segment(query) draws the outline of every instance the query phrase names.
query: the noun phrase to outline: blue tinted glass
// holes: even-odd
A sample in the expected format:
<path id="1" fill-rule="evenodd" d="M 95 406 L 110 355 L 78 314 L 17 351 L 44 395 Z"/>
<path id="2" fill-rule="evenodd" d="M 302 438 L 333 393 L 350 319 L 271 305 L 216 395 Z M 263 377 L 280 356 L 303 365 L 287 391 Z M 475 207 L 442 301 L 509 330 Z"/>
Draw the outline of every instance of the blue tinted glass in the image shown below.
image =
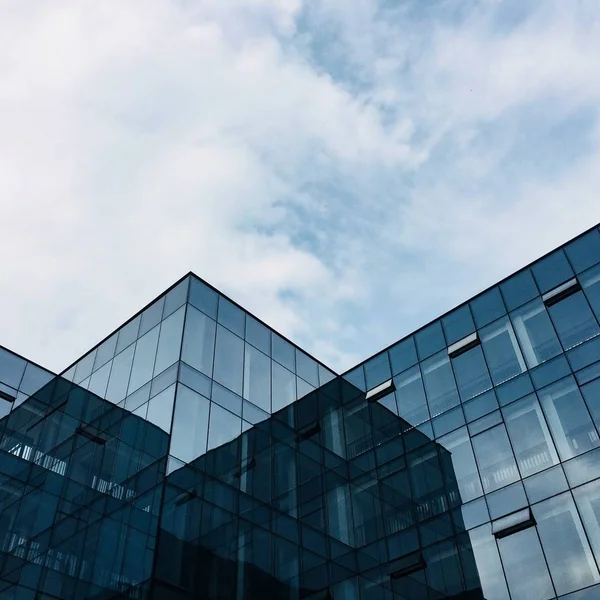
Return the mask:
<path id="1" fill-rule="evenodd" d="M 563 463 L 563 467 L 568 481 L 571 488 L 596 479 L 600 468 L 600 450 L 595 450 L 587 453 Z"/>
<path id="2" fill-rule="evenodd" d="M 20 391 L 28 395 L 32 395 L 53 378 L 52 374 L 42 369 L 31 363 L 28 362 L 19 387 Z M 0 381 L 3 381 L 1 374 L 0 376 Z"/>
<path id="3" fill-rule="evenodd" d="M 154 374 L 157 375 L 161 373 L 167 368 L 179 360 L 184 323 L 185 307 L 181 308 L 161 322 L 160 331 Z"/>
<path id="4" fill-rule="evenodd" d="M 220 295 L 218 310 L 218 322 L 222 325 L 226 327 L 237 335 L 243 338 L 245 331 L 245 312 L 225 298 Z"/>
<path id="5" fill-rule="evenodd" d="M 207 443 L 209 408 L 209 401 L 185 386 L 179 385 L 176 398 L 171 441 L 170 453 L 184 461 L 189 462 L 205 453 Z"/>
<path id="6" fill-rule="evenodd" d="M 559 464 L 557 466 L 537 474 L 524 480 L 525 487 L 530 503 L 532 504 L 550 497 L 567 490 L 568 484 L 562 468 Z"/>
<path id="7" fill-rule="evenodd" d="M 600 359 L 600 338 L 599 336 L 567 352 L 567 357 L 572 369 L 575 371 L 592 364 Z"/>
<path id="8" fill-rule="evenodd" d="M 212 289 L 202 282 L 193 277 L 190 282 L 189 299 L 190 304 L 194 306 L 215 320 L 217 316 L 218 294 Z"/>
<path id="9" fill-rule="evenodd" d="M 573 490 L 573 495 L 583 522 L 585 526 L 593 549 L 598 557 L 600 554 L 600 480 L 598 480 Z"/>
<path id="10" fill-rule="evenodd" d="M 514 332 L 508 317 L 504 317 L 482 329 L 479 333 L 483 350 L 493 383 L 497 385 L 521 373 L 527 369 Z"/>
<path id="11" fill-rule="evenodd" d="M 137 340 L 130 381 L 129 382 L 128 393 L 131 393 L 149 381 L 152 377 L 159 334 L 159 328 L 158 326 Z"/>
<path id="12" fill-rule="evenodd" d="M 541 300 L 535 300 L 518 310 L 511 313 L 511 320 L 527 363 L 530 368 L 559 354 L 562 350 L 547 311 Z"/>
<path id="13" fill-rule="evenodd" d="M 485 326 L 498 318 L 506 314 L 506 309 L 498 287 L 495 287 L 479 296 L 470 302 L 471 310 L 476 324 L 478 328 Z"/>
<path id="14" fill-rule="evenodd" d="M 314 390 L 315 388 L 300 377 L 296 377 L 297 395 L 297 399 L 302 398 Z"/>
<path id="15" fill-rule="evenodd" d="M 492 412 L 498 408 L 498 404 L 494 390 L 491 390 L 463 404 L 463 409 L 468 422 L 473 421 L 483 416 Z"/>
<path id="16" fill-rule="evenodd" d="M 272 411 L 275 412 L 284 407 L 287 406 L 296 400 L 296 379 L 293 373 L 276 363 L 272 363 Z"/>
<path id="17" fill-rule="evenodd" d="M 581 393 L 573 377 L 568 377 L 538 392 L 542 406 L 560 456 L 563 461 L 594 448 L 599 445 L 598 435 L 582 397 Z"/>
<path id="18" fill-rule="evenodd" d="M 571 494 L 566 493 L 543 502 L 532 507 L 533 514 L 537 524 L 537 528 L 556 591 L 559 595 L 568 593 L 600 582 L 600 576 L 580 520 L 575 507 Z"/>
<path id="19" fill-rule="evenodd" d="M 576 273 L 580 273 L 600 262 L 600 233 L 595 229 L 584 235 L 578 239 L 568 244 L 565 248 L 565 252 Z"/>
<path id="20" fill-rule="evenodd" d="M 502 411 L 508 432 L 522 477 L 526 477 L 559 463 L 558 457 L 537 397 L 533 394 L 506 407 Z"/>
<path id="21" fill-rule="evenodd" d="M 161 321 L 164 304 L 164 297 L 162 297 L 148 307 L 141 315 L 141 322 L 138 335 L 141 336 L 157 325 Z"/>
<path id="22" fill-rule="evenodd" d="M 180 307 L 184 305 L 187 300 L 190 278 L 188 277 L 167 293 L 164 304 L 163 319 L 167 317 Z"/>
<path id="23" fill-rule="evenodd" d="M 112 366 L 107 393 L 107 399 L 114 403 L 120 402 L 127 394 L 127 390 L 131 367 L 133 360 L 135 345 L 133 344 L 115 357 Z"/>
<path id="24" fill-rule="evenodd" d="M 367 361 L 364 365 L 366 385 L 368 391 L 391 378 L 391 373 L 388 354 L 384 352 Z"/>
<path id="25" fill-rule="evenodd" d="M 245 351 L 244 384 L 244 397 L 268 413 L 271 413 L 271 360 L 264 354 L 249 344 L 246 344 Z"/>
<path id="26" fill-rule="evenodd" d="M 600 427 L 600 379 L 597 379 L 580 388 L 588 408 L 597 427 Z"/>
<path id="27" fill-rule="evenodd" d="M 272 344 L 272 358 L 291 371 L 295 372 L 295 348 L 288 342 L 273 332 L 271 340 Z"/>
<path id="28" fill-rule="evenodd" d="M 464 504 L 461 508 L 462 520 L 466 529 L 470 529 L 486 522 L 490 520 L 487 505 L 484 497 Z"/>
<path id="29" fill-rule="evenodd" d="M 298 349 L 296 349 L 296 369 L 297 375 L 315 387 L 319 386 L 318 371 L 318 365 L 314 360 Z"/>
<path id="30" fill-rule="evenodd" d="M 432 423 L 435 436 L 438 437 L 442 436 L 464 425 L 465 421 L 464 415 L 461 407 L 459 406 L 435 418 Z"/>
<path id="31" fill-rule="evenodd" d="M 140 316 L 138 316 L 120 329 L 118 333 L 118 339 L 115 353 L 117 354 L 134 342 L 137 339 L 140 322 Z"/>
<path id="32" fill-rule="evenodd" d="M 548 308 L 548 311 L 563 346 L 563 348 L 568 349 L 579 344 L 596 335 L 600 332 L 597 322 L 582 291 L 568 297 Z"/>
<path id="33" fill-rule="evenodd" d="M 512 598 L 516 600 L 543 600 L 555 597 L 553 588 L 535 529 L 530 528 L 502 539 L 497 542 Z"/>
<path id="34" fill-rule="evenodd" d="M 207 375 L 212 376 L 216 323 L 203 313 L 190 306 L 187 311 L 185 325 L 182 353 L 182 360 L 199 371 Z"/>
<path id="35" fill-rule="evenodd" d="M 508 381 L 496 389 L 497 397 L 500 405 L 503 406 L 534 391 L 533 385 L 530 377 L 528 373 L 523 373 L 523 374 Z"/>
<path id="36" fill-rule="evenodd" d="M 88 377 L 91 373 L 95 358 L 96 351 L 94 350 L 88 354 L 77 363 L 74 379 L 74 383 L 79 383 Z"/>
<path id="37" fill-rule="evenodd" d="M 594 587 L 584 589 L 565 596 L 561 596 L 559 600 L 596 600 L 600 595 L 600 586 L 592 586 Z"/>
<path id="38" fill-rule="evenodd" d="M 249 315 L 246 315 L 246 341 L 263 352 L 264 353 L 269 356 L 271 355 L 271 331 L 265 326 Z"/>
<path id="39" fill-rule="evenodd" d="M 210 378 L 196 370 L 190 367 L 183 362 L 180 366 L 179 375 L 179 381 L 194 390 L 208 398 L 210 397 L 211 393 L 212 382 Z"/>
<path id="40" fill-rule="evenodd" d="M 406 420 L 410 426 L 414 426 L 430 418 L 419 367 L 418 365 L 394 378 L 399 416 Z"/>
<path id="41" fill-rule="evenodd" d="M 93 373 L 90 379 L 89 390 L 93 393 L 101 397 L 105 397 L 109 377 L 112 365 L 108 363 Z"/>
<path id="42" fill-rule="evenodd" d="M 482 481 L 484 491 L 487 493 L 505 486 L 518 480 L 519 475 L 516 463 L 504 425 L 499 425 L 472 438 L 473 447 Z"/>
<path id="43" fill-rule="evenodd" d="M 532 276 L 529 270 L 524 270 L 510 278 L 499 286 L 509 311 L 518 307 L 539 295 L 538 291 Z"/>
<path id="44" fill-rule="evenodd" d="M 591 269 L 582 274 L 579 279 L 585 294 L 597 318 L 600 319 L 600 266 Z"/>
<path id="45" fill-rule="evenodd" d="M 461 339 L 474 331 L 475 327 L 468 304 L 461 307 L 453 311 L 442 319 L 442 323 L 447 343 L 449 345 Z"/>
<path id="46" fill-rule="evenodd" d="M 170 433 L 173 411 L 173 406 L 175 395 L 175 385 L 173 385 L 152 398 L 149 402 L 146 419 L 157 426 L 164 431 Z"/>
<path id="47" fill-rule="evenodd" d="M 422 363 L 422 371 L 430 412 L 432 416 L 439 414 L 459 404 L 459 395 L 455 384 L 454 377 L 447 353 L 444 351 L 427 360 Z"/>
<path id="48" fill-rule="evenodd" d="M 208 442 L 208 450 L 218 447 L 234 439 L 240 435 L 241 431 L 241 418 L 231 413 L 214 403 L 211 403 Z"/>
<path id="49" fill-rule="evenodd" d="M 509 596 L 501 562 L 499 557 L 497 545 L 495 540 L 491 533 L 491 525 L 485 525 L 469 532 L 469 536 L 471 541 L 484 598 L 498 600 L 508 600 Z M 517 596 L 518 600 L 523 600 L 523 599 Z"/>
<path id="50" fill-rule="evenodd" d="M 583 385 L 597 378 L 600 378 L 600 362 L 596 362 L 588 367 L 581 370 L 575 374 L 577 381 L 579 385 Z"/>
<path id="51" fill-rule="evenodd" d="M 570 374 L 571 370 L 567 361 L 564 355 L 561 355 L 531 370 L 530 375 L 535 388 L 539 389 Z"/>
<path id="52" fill-rule="evenodd" d="M 460 496 L 459 501 L 464 503 L 482 495 L 482 488 L 473 452 L 467 431 L 465 427 L 438 439 L 438 443 L 450 453 L 451 469 L 446 468 L 448 463 L 444 462 L 446 473 L 449 481 L 456 481 Z M 484 521 L 473 522 L 472 517 L 468 519 L 470 528 L 487 520 L 487 509 L 476 509 L 472 508 L 470 510 L 479 513 L 483 512 Z"/>
<path id="53" fill-rule="evenodd" d="M 575 275 L 563 251 L 559 250 L 536 262 L 531 268 L 541 293 L 545 293 L 570 279 Z"/>
<path id="54" fill-rule="evenodd" d="M 362 364 L 360 366 L 347 373 L 342 377 L 347 381 L 360 390 L 365 391 L 367 390 L 366 386 L 364 372 L 364 368 Z"/>
<path id="55" fill-rule="evenodd" d="M 496 425 L 500 424 L 503 420 L 501 412 L 497 410 L 476 420 L 469 423 L 468 428 L 471 435 L 476 435 Z"/>
<path id="56" fill-rule="evenodd" d="M 430 325 L 415 334 L 415 340 L 419 358 L 422 360 L 432 355 L 446 346 L 440 322 L 436 321 Z"/>
<path id="57" fill-rule="evenodd" d="M 244 344 L 243 340 L 220 325 L 217 325 L 217 331 L 213 378 L 218 382 L 237 394 L 242 396 L 243 365 L 244 363 Z"/>
<path id="58" fill-rule="evenodd" d="M 486 499 L 489 507 L 490 518 L 494 520 L 518 510 L 528 505 L 528 503 L 523 486 L 522 482 L 518 482 L 495 492 L 487 495 Z"/>
<path id="59" fill-rule="evenodd" d="M 322 365 L 320 364 L 318 365 L 319 371 L 319 383 L 321 386 L 333 380 L 336 376 L 334 373 Z"/>
<path id="60" fill-rule="evenodd" d="M 392 368 L 392 372 L 394 375 L 403 371 L 417 363 L 417 356 L 413 336 L 400 342 L 394 346 L 388 351 Z"/>
<path id="61" fill-rule="evenodd" d="M 488 372 L 481 347 L 478 346 L 452 359 L 451 361 L 459 391 L 462 401 L 467 400 L 491 388 L 492 384 Z"/>
<path id="62" fill-rule="evenodd" d="M 225 388 L 213 382 L 212 389 L 212 397 L 213 402 L 217 402 L 220 406 L 241 417 L 242 413 L 242 398 Z"/>

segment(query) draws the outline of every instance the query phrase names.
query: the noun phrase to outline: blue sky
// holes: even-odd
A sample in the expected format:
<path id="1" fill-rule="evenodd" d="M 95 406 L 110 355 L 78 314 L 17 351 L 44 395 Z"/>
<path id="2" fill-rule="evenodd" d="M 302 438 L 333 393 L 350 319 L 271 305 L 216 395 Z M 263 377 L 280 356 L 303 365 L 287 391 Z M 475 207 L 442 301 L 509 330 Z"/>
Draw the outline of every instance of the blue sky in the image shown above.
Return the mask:
<path id="1" fill-rule="evenodd" d="M 0 272 L 0 343 L 56 371 L 69 364 L 188 270 L 193 270 L 333 368 L 346 369 L 600 220 L 600 6 L 597 1 L 529 0 L 108 0 L 102 1 L 0 0 L 0 250 L 5 257 Z"/>

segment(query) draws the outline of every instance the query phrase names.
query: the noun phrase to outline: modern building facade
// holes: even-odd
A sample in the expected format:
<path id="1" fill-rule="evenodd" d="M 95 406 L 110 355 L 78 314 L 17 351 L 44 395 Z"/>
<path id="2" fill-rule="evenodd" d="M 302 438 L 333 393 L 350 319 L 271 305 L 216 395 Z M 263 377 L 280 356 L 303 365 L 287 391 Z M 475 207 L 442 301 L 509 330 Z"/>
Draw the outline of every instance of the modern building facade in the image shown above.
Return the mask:
<path id="1" fill-rule="evenodd" d="M 0 600 L 102 599 L 177 600 L 429 600 L 451 598 L 458 600 L 589 600 L 600 598 L 600 230 L 594 228 L 342 375 L 336 374 L 191 273 L 58 376 L 0 347 Z"/>

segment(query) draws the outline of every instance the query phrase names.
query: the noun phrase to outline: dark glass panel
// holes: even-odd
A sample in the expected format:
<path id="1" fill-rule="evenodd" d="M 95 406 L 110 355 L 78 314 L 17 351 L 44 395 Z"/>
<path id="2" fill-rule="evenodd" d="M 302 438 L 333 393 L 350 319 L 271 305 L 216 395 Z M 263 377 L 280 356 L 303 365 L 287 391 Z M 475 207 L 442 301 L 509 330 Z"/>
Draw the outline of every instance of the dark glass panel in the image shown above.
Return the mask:
<path id="1" fill-rule="evenodd" d="M 170 454 L 186 462 L 190 462 L 205 453 L 207 445 L 209 410 L 210 404 L 208 400 L 184 386 L 179 384 L 176 397 L 171 440 Z"/>
<path id="2" fill-rule="evenodd" d="M 245 338 L 247 342 L 251 344 L 270 357 L 271 354 L 271 331 L 265 326 L 249 315 L 246 315 L 246 334 Z"/>
<path id="3" fill-rule="evenodd" d="M 407 369 L 418 362 L 413 336 L 400 342 L 394 346 L 388 351 L 392 369 L 392 374 L 397 374 Z"/>
<path id="4" fill-rule="evenodd" d="M 468 422 L 474 421 L 487 414 L 492 412 L 498 408 L 498 403 L 494 389 L 487 392 L 463 404 L 463 409 Z"/>
<path id="5" fill-rule="evenodd" d="M 556 287 L 574 277 L 574 273 L 563 251 L 557 250 L 548 256 L 536 262 L 531 268 L 539 289 L 542 294 Z"/>
<path id="6" fill-rule="evenodd" d="M 492 322 L 498 318 L 506 314 L 506 309 L 498 287 L 494 287 L 471 301 L 470 306 L 477 327 L 480 328 Z"/>
<path id="7" fill-rule="evenodd" d="M 422 360 L 437 352 L 446 346 L 445 340 L 442 330 L 440 321 L 436 321 L 418 332 L 414 335 L 419 358 Z"/>
<path id="8" fill-rule="evenodd" d="M 492 384 L 483 355 L 482 349 L 478 346 L 456 357 L 451 360 L 452 365 L 456 378 L 461 399 L 465 401 L 491 388 Z"/>
<path id="9" fill-rule="evenodd" d="M 154 375 L 160 374 L 167 368 L 179 360 L 180 355 L 184 321 L 185 311 L 185 307 L 181 308 L 161 322 L 158 346 L 154 371 Z"/>
<path id="10" fill-rule="evenodd" d="M 217 309 L 219 296 L 216 291 L 212 289 L 202 282 L 192 276 L 190 283 L 189 298 L 189 303 L 213 319 L 217 319 Z"/>
<path id="11" fill-rule="evenodd" d="M 459 395 L 455 383 L 449 357 L 445 351 L 440 353 L 423 362 L 421 366 L 430 412 L 432 416 L 439 414 L 459 404 Z"/>
<path id="12" fill-rule="evenodd" d="M 385 352 L 376 356 L 364 363 L 365 377 L 367 390 L 373 389 L 382 383 L 389 380 L 391 377 L 390 363 L 389 362 L 388 354 Z"/>
<path id="13" fill-rule="evenodd" d="M 239 395 L 242 396 L 242 388 L 244 357 L 244 344 L 243 340 L 220 325 L 217 328 L 214 368 L 213 376 L 215 380 Z"/>
<path id="14" fill-rule="evenodd" d="M 406 420 L 409 425 L 415 426 L 429 418 L 429 413 L 419 367 L 417 365 L 394 378 L 399 416 Z"/>
<path id="15" fill-rule="evenodd" d="M 595 229 L 584 235 L 565 246 L 565 252 L 576 273 L 580 273 L 600 262 L 600 233 Z"/>
<path id="16" fill-rule="evenodd" d="M 152 379 L 159 334 L 159 325 L 153 329 L 138 339 L 136 343 L 135 354 L 127 393 L 131 393 Z"/>
<path id="17" fill-rule="evenodd" d="M 218 315 L 217 321 L 231 331 L 240 337 L 243 337 L 245 333 L 245 312 L 224 297 L 220 296 L 219 298 Z"/>
<path id="18" fill-rule="evenodd" d="M 517 482 L 509 486 L 487 495 L 486 498 L 489 508 L 490 518 L 494 520 L 517 511 L 522 508 L 528 506 L 528 502 L 522 482 Z"/>
<path id="19" fill-rule="evenodd" d="M 271 360 L 264 354 L 251 345 L 246 344 L 245 349 L 244 378 L 244 397 L 270 414 L 271 408 Z"/>
<path id="20" fill-rule="evenodd" d="M 447 344 L 449 345 L 454 343 L 465 337 L 474 331 L 475 327 L 468 304 L 463 306 L 451 312 L 442 319 L 442 324 Z"/>
<path id="21" fill-rule="evenodd" d="M 572 295 L 549 307 L 548 311 L 560 340 L 564 349 L 567 350 L 579 344 L 600 333 L 600 329 L 594 316 L 582 291 Z"/>
<path id="22" fill-rule="evenodd" d="M 597 318 L 600 320 L 600 265 L 587 271 L 581 275 L 579 279 L 585 295 L 589 302 Z"/>
<path id="23" fill-rule="evenodd" d="M 479 333 L 482 345 L 493 383 L 497 385 L 525 371 L 526 367 L 518 342 L 508 317 L 504 317 L 484 328 Z"/>
<path id="24" fill-rule="evenodd" d="M 272 363 L 272 411 L 275 412 L 292 403 L 296 400 L 296 379 L 293 373 L 276 363 Z"/>
<path id="25" fill-rule="evenodd" d="M 215 339 L 216 323 L 206 315 L 192 307 L 188 307 L 185 322 L 184 335 L 182 353 L 182 360 L 199 371 L 212 377 Z"/>
<path id="26" fill-rule="evenodd" d="M 318 370 L 318 364 L 311 358 L 300 350 L 296 348 L 296 374 L 314 387 L 318 387 L 319 383 Z"/>
<path id="27" fill-rule="evenodd" d="M 524 480 L 525 487 L 530 503 L 533 504 L 567 490 L 568 484 L 562 468 L 559 464 L 557 466 L 537 474 Z"/>
<path id="28" fill-rule="evenodd" d="M 291 371 L 295 372 L 295 348 L 288 342 L 279 336 L 274 332 L 272 332 L 271 340 L 272 348 L 272 358 Z"/>
<path id="29" fill-rule="evenodd" d="M 50 373 L 42 369 L 31 363 L 27 363 L 19 388 L 20 391 L 28 395 L 32 395 L 49 382 L 51 381 L 54 376 Z M 0 381 L 3 381 L 1 375 L 0 377 Z"/>
<path id="30" fill-rule="evenodd" d="M 161 321 L 163 312 L 164 302 L 164 297 L 161 297 L 146 309 L 141 315 L 141 320 L 138 335 L 141 336 L 149 331 Z"/>
<path id="31" fill-rule="evenodd" d="M 514 275 L 500 285 L 501 292 L 504 298 L 505 303 L 509 311 L 513 310 L 539 295 L 539 293 L 530 271 L 527 269 Z"/>

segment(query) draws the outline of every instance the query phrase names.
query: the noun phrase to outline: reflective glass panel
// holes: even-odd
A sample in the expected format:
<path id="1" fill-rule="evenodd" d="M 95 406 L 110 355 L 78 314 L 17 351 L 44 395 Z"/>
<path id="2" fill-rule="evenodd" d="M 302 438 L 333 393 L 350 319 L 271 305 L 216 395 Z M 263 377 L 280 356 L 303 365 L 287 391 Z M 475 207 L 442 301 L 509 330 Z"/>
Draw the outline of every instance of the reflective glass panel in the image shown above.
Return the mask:
<path id="1" fill-rule="evenodd" d="M 504 425 L 499 425 L 473 437 L 472 442 L 480 473 L 483 486 L 485 493 L 490 492 L 519 480 L 519 474 L 515 460 Z"/>
<path id="2" fill-rule="evenodd" d="M 531 268 L 541 293 L 543 294 L 570 279 L 574 276 L 573 271 L 562 250 L 557 250 L 548 256 L 537 261 Z"/>
<path id="3" fill-rule="evenodd" d="M 296 348 L 296 363 L 297 375 L 316 388 L 319 384 L 318 373 L 318 365 L 314 360 L 300 350 Z"/>
<path id="4" fill-rule="evenodd" d="M 509 600 L 508 591 L 495 539 L 492 535 L 490 525 L 485 525 L 469 532 L 478 573 L 480 578 L 484 597 L 487 600 Z"/>
<path id="5" fill-rule="evenodd" d="M 149 401 L 146 419 L 156 425 L 161 429 L 168 433 L 170 432 L 173 412 L 173 406 L 175 395 L 175 385 L 173 385 L 155 396 Z"/>
<path id="6" fill-rule="evenodd" d="M 244 378 L 244 397 L 268 413 L 271 411 L 271 360 L 264 354 L 249 344 L 246 344 L 245 349 Z"/>
<path id="7" fill-rule="evenodd" d="M 140 321 L 140 316 L 137 316 L 119 330 L 118 335 L 118 339 L 116 349 L 116 354 L 120 353 L 123 349 L 127 347 L 137 339 Z"/>
<path id="8" fill-rule="evenodd" d="M 162 297 L 156 301 L 143 312 L 141 316 L 141 322 L 138 335 L 141 336 L 157 325 L 161 321 L 164 304 L 164 297 Z"/>
<path id="9" fill-rule="evenodd" d="M 244 362 L 244 344 L 243 340 L 220 325 L 218 325 L 217 330 L 214 367 L 213 376 L 215 380 L 239 395 L 242 395 L 243 368 Z"/>
<path id="10" fill-rule="evenodd" d="M 131 393 L 149 381 L 152 377 L 159 334 L 159 327 L 157 326 L 137 340 L 132 370 L 128 389 L 128 393 Z"/>
<path id="11" fill-rule="evenodd" d="M 509 311 L 518 307 L 539 295 L 539 293 L 530 271 L 527 268 L 511 277 L 500 285 L 501 292 Z"/>
<path id="12" fill-rule="evenodd" d="M 207 444 L 208 424 L 210 403 L 207 399 L 194 392 L 185 386 L 179 385 L 177 390 L 170 454 L 188 463 L 205 453 Z"/>
<path id="13" fill-rule="evenodd" d="M 417 363 L 417 356 L 413 336 L 400 342 L 394 346 L 388 351 L 392 368 L 392 372 L 394 375 L 407 369 Z"/>
<path id="14" fill-rule="evenodd" d="M 419 367 L 417 365 L 394 378 L 399 416 L 406 420 L 409 425 L 415 426 L 429 418 L 429 413 Z"/>
<path id="15" fill-rule="evenodd" d="M 244 311 L 225 298 L 221 296 L 219 297 L 218 318 L 218 322 L 240 337 L 244 337 L 245 327 L 245 315 Z"/>
<path id="16" fill-rule="evenodd" d="M 541 300 L 536 300 L 511 314 L 511 319 L 527 363 L 530 368 L 555 356 L 562 351 L 561 347 L 545 307 Z"/>
<path id="17" fill-rule="evenodd" d="M 419 357 L 422 360 L 437 352 L 446 346 L 445 340 L 442 330 L 440 321 L 436 321 L 416 333 L 414 337 L 416 342 L 417 349 Z"/>
<path id="18" fill-rule="evenodd" d="M 600 557 L 600 479 L 589 483 L 574 490 L 573 494 L 588 536 L 596 557 Z"/>
<path id="19" fill-rule="evenodd" d="M 463 306 L 451 312 L 442 319 L 442 325 L 444 330 L 446 341 L 448 345 L 455 343 L 468 335 L 474 331 L 475 327 L 468 304 Z"/>
<path id="20" fill-rule="evenodd" d="M 587 271 L 580 276 L 579 280 L 583 289 L 584 293 L 588 300 L 597 318 L 600 319 L 600 265 Z"/>
<path id="21" fill-rule="evenodd" d="M 586 299 L 581 291 L 564 299 L 548 308 L 549 313 L 564 349 L 566 350 L 583 342 L 599 333 L 600 329 Z"/>
<path id="22" fill-rule="evenodd" d="M 535 395 L 531 395 L 508 406 L 502 410 L 509 435 L 521 473 L 523 477 L 536 473 L 558 463 L 558 457 L 540 406 Z"/>
<path id="23" fill-rule="evenodd" d="M 497 385 L 521 373 L 527 369 L 518 344 L 517 339 L 508 317 L 504 317 L 484 328 L 479 333 L 482 346 L 493 383 Z"/>
<path id="24" fill-rule="evenodd" d="M 291 371 L 295 372 L 295 347 L 272 331 L 271 343 L 272 343 L 272 358 Z"/>
<path id="25" fill-rule="evenodd" d="M 445 350 L 425 361 L 421 364 L 424 382 L 431 415 L 434 416 L 459 404 L 459 396 L 457 391 L 449 358 Z"/>
<path id="26" fill-rule="evenodd" d="M 465 401 L 491 388 L 492 384 L 483 355 L 482 348 L 478 346 L 450 360 L 452 365 L 456 378 L 461 399 Z"/>
<path id="27" fill-rule="evenodd" d="M 107 399 L 114 403 L 120 402 L 127 394 L 127 390 L 131 367 L 135 349 L 135 345 L 133 344 L 115 357 L 112 366 L 107 393 Z"/>
<path id="28" fill-rule="evenodd" d="M 233 414 L 214 403 L 211 403 L 209 427 L 208 446 L 208 450 L 218 447 L 238 437 L 241 433 L 241 418 Z"/>
<path id="29" fill-rule="evenodd" d="M 157 375 L 161 373 L 167 368 L 179 360 L 184 321 L 185 309 L 186 308 L 182 307 L 161 322 L 160 331 L 154 374 Z"/>
<path id="30" fill-rule="evenodd" d="M 213 319 L 217 318 L 218 295 L 215 290 L 214 290 L 193 276 L 190 282 L 189 299 L 189 303 Z"/>
<path id="31" fill-rule="evenodd" d="M 532 507 L 542 545 L 558 596 L 600 582 L 600 576 L 591 551 L 574 503 L 570 493 L 566 493 L 536 505 Z"/>
<path id="32" fill-rule="evenodd" d="M 498 287 L 494 287 L 471 301 L 470 306 L 477 327 L 480 328 L 492 322 L 506 313 L 506 309 Z"/>
<path id="33" fill-rule="evenodd" d="M 296 378 L 292 373 L 277 363 L 272 363 L 272 412 L 275 412 L 284 407 L 287 406 L 296 400 Z"/>
<path id="34" fill-rule="evenodd" d="M 578 387 L 572 377 L 568 377 L 540 391 L 539 395 L 542 406 L 560 456 L 563 461 L 593 448 L 599 445 L 599 440 L 597 432 L 593 424 Z"/>
<path id="35" fill-rule="evenodd" d="M 580 273 L 600 262 L 600 233 L 595 229 L 568 244 L 565 248 L 565 252 L 576 273 Z"/>
<path id="36" fill-rule="evenodd" d="M 199 371 L 207 375 L 212 376 L 216 323 L 206 315 L 192 307 L 188 307 L 185 323 L 184 338 L 182 352 L 182 360 Z"/>
<path id="37" fill-rule="evenodd" d="M 249 315 L 246 315 L 246 341 L 270 357 L 271 351 L 271 332 L 267 327 Z"/>

